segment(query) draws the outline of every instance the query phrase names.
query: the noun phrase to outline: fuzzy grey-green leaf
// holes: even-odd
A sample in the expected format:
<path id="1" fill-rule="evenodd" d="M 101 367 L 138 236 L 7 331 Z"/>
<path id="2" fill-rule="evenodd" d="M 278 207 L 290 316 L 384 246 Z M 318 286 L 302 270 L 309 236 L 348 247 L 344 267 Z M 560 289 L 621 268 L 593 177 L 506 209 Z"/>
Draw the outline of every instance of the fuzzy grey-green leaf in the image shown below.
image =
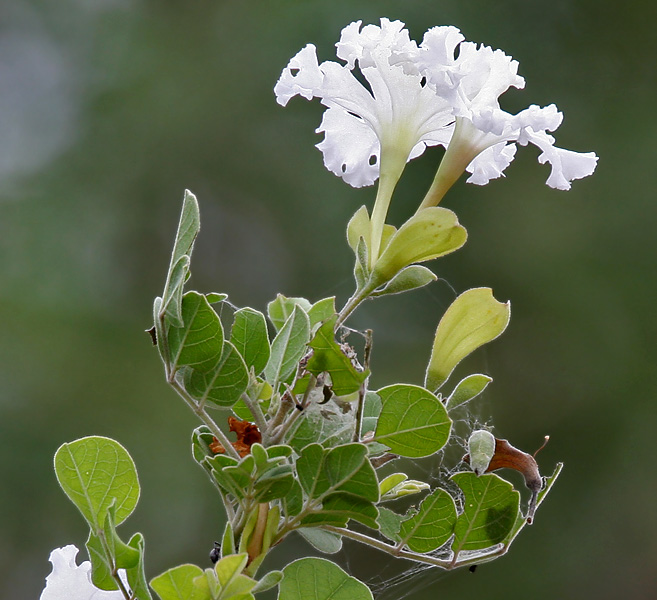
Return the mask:
<path id="1" fill-rule="evenodd" d="M 218 316 L 203 294 L 191 290 L 182 297 L 182 311 L 183 327 L 170 327 L 168 337 L 172 368 L 174 371 L 182 366 L 189 366 L 200 372 L 209 372 L 215 367 L 221 356 L 223 348 L 224 337 L 223 328 Z"/>
<path id="2" fill-rule="evenodd" d="M 242 356 L 248 369 L 253 368 L 256 375 L 260 374 L 265 367 L 270 357 L 270 348 L 265 317 L 261 312 L 247 307 L 235 312 L 233 325 L 231 331 L 231 342 Z"/>
<path id="3" fill-rule="evenodd" d="M 272 342 L 270 358 L 264 370 L 265 379 L 273 386 L 281 382 L 286 382 L 294 373 L 300 360 L 306 352 L 306 346 L 309 340 L 310 330 L 310 324 L 308 316 L 304 310 L 296 304 L 292 312 Z"/>

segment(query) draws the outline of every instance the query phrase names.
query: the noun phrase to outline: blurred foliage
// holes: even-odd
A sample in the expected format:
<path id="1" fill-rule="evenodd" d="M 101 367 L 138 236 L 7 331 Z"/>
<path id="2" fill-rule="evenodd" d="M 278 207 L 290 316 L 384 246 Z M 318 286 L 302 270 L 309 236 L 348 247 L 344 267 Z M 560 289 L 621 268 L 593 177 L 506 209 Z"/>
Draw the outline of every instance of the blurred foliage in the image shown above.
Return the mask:
<path id="1" fill-rule="evenodd" d="M 0 300 L 4 329 L 0 344 L 0 597 L 36 598 L 49 571 L 48 554 L 53 547 L 84 542 L 84 527 L 56 483 L 51 458 L 59 444 L 89 434 L 116 437 L 131 453 L 141 474 L 142 500 L 129 525 L 145 534 L 148 576 L 185 561 L 204 566 L 223 519 L 210 485 L 189 456 L 193 417 L 166 386 L 148 336 L 152 296 L 159 294 L 184 187 L 198 195 L 204 218 L 196 253 L 192 286 L 228 293 L 236 303 L 261 309 L 278 292 L 315 299 L 335 293 L 343 303 L 351 289 L 351 258 L 343 233 L 347 220 L 359 205 L 373 202 L 373 189 L 353 190 L 325 170 L 315 145 L 321 108 L 296 99 L 285 111 L 275 104 L 272 88 L 288 59 L 310 40 L 328 60 L 342 27 L 353 20 L 376 21 L 382 16 L 404 20 L 416 39 L 431 25 L 454 24 L 471 40 L 502 48 L 518 60 L 527 89 L 505 95 L 507 110 L 555 102 L 566 118 L 556 137 L 561 147 L 599 154 L 598 172 L 566 193 L 546 188 L 547 167 L 537 165 L 533 151 L 522 147 L 506 178 L 482 188 L 459 183 L 445 199 L 471 234 L 465 248 L 442 261 L 442 280 L 412 295 L 379 299 L 357 314 L 352 325 L 366 328 L 393 321 L 398 326 L 374 341 L 373 372 L 396 368 L 395 376 L 415 384 L 421 382 L 438 318 L 457 293 L 474 286 L 491 286 L 499 300 L 512 299 L 513 317 L 506 335 L 470 359 L 469 370 L 489 373 L 495 380 L 480 399 L 501 435 L 530 450 L 548 433 L 553 441 L 538 457 L 545 473 L 560 459 L 566 463 L 562 479 L 533 526 L 505 559 L 472 574 L 428 572 L 382 594 L 381 598 L 469 597 L 484 590 L 493 598 L 649 598 L 654 594 L 657 523 L 653 472 L 657 344 L 654 226 L 657 215 L 654 157 L 657 40 L 653 30 L 654 5 L 646 0 L 623 4 L 590 0 L 539 2 L 468 0 L 199 1 L 111 0 L 8 0 L 0 12 Z M 441 154 L 435 149 L 410 165 L 392 205 L 391 220 L 398 224 L 415 210 L 403 199 L 423 196 Z M 346 544 L 346 558 L 355 575 L 377 585 L 385 558 Z M 280 548 L 281 560 L 311 552 L 302 541 Z"/>

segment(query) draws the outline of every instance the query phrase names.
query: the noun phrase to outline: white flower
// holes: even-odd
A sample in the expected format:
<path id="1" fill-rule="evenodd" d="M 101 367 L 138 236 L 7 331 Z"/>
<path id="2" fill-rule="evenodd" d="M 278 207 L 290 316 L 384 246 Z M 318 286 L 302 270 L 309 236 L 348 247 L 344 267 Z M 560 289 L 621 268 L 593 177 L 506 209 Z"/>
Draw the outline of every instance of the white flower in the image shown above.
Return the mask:
<path id="1" fill-rule="evenodd" d="M 336 52 L 346 65 L 328 61 L 318 64 L 314 45 L 308 45 L 297 54 L 283 71 L 275 89 L 278 102 L 284 106 L 296 94 L 308 99 L 316 97 L 328 108 L 317 131 L 326 134 L 320 145 L 326 167 L 354 187 L 370 185 L 381 175 L 390 177 L 395 184 L 407 161 L 422 154 L 426 146 L 443 145 L 447 151 L 437 178 L 423 206 L 437 203 L 465 169 L 472 174 L 468 182 L 482 185 L 501 175 L 515 156 L 516 144 L 532 143 L 540 149 L 539 163 L 549 162 L 552 170 L 546 184 L 557 189 L 569 189 L 571 181 L 589 175 L 595 170 L 597 159 L 594 153 L 578 153 L 555 147 L 551 132 L 557 129 L 563 117 L 554 104 L 546 107 L 531 106 L 514 116 L 499 107 L 499 97 L 511 87 L 524 88 L 525 81 L 518 73 L 518 63 L 502 51 L 468 42 L 455 27 L 435 27 L 427 31 L 420 46 L 411 40 L 403 23 L 383 18 L 380 26 L 370 25 L 361 28 L 360 20 L 344 28 Z M 369 88 L 352 74 L 357 65 Z M 386 196 L 392 193 L 388 182 Z"/>
<path id="2" fill-rule="evenodd" d="M 550 162 L 552 169 L 546 184 L 554 188 L 568 191 L 572 180 L 588 176 L 595 170 L 598 158 L 594 153 L 579 153 L 554 147 L 555 139 L 546 132 L 556 130 L 562 122 L 562 115 L 553 104 L 543 108 L 533 105 L 515 115 L 503 111 L 499 105 L 499 97 L 511 87 L 524 88 L 524 79 L 517 74 L 519 63 L 501 51 L 463 41 L 464 37 L 455 35 L 454 28 L 436 27 L 428 31 L 417 51 L 409 56 L 414 69 L 425 76 L 430 87 L 452 104 L 455 121 L 454 133 L 449 143 L 442 175 L 447 185 L 454 175 L 458 178 L 464 168 L 472 174 L 468 182 L 482 185 L 502 174 L 515 155 L 515 142 L 521 145 L 532 143 L 542 151 L 538 158 L 540 163 Z"/>
<path id="3" fill-rule="evenodd" d="M 46 586 L 41 595 L 39 600 L 124 600 L 124 596 L 119 590 L 113 591 L 104 591 L 97 588 L 91 583 L 91 563 L 87 561 L 82 562 L 79 566 L 75 563 L 78 552 L 78 548 L 72 544 L 61 548 L 54 549 L 51 553 L 49 559 L 53 566 L 53 570 L 46 578 Z"/>
<path id="4" fill-rule="evenodd" d="M 292 96 L 299 95 L 307 99 L 317 97 L 328 108 L 317 131 L 326 135 L 318 147 L 323 153 L 326 167 L 354 187 L 370 185 L 382 174 L 390 176 L 396 183 L 407 161 L 422 154 L 426 146 L 446 145 L 451 136 L 450 128 L 454 120 L 450 104 L 425 85 L 422 74 L 408 69 L 406 57 L 418 50 L 401 21 L 390 21 L 384 18 L 379 26 L 369 25 L 360 30 L 361 22 L 354 22 L 343 29 L 340 41 L 336 44 L 338 57 L 345 61 L 346 65 L 328 61 L 319 64 L 314 46 L 309 44 L 294 57 L 283 71 L 274 89 L 278 102 L 284 107 Z M 369 88 L 351 73 L 357 66 Z"/>

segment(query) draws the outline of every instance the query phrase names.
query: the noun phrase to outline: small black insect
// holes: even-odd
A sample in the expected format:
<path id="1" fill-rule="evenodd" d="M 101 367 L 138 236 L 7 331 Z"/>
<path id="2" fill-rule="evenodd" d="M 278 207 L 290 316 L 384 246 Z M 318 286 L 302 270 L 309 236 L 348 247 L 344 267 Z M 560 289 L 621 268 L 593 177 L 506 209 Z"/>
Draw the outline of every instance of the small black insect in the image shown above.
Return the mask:
<path id="1" fill-rule="evenodd" d="M 476 570 L 478 565 L 474 564 L 469 567 L 469 571 L 472 573 L 475 573 Z"/>
<path id="2" fill-rule="evenodd" d="M 221 556 L 220 552 L 221 548 L 221 544 L 215 540 L 214 544 L 214 548 L 210 551 L 209 556 L 210 559 L 213 564 L 217 563 Z"/>

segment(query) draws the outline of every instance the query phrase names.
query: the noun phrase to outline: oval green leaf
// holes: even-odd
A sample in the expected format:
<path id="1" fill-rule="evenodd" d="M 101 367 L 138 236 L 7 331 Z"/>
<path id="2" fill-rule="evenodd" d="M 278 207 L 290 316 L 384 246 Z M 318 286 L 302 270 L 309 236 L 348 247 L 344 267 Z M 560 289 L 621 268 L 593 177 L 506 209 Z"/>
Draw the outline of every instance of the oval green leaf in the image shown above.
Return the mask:
<path id="1" fill-rule="evenodd" d="M 467 231 L 459 224 L 455 213 L 442 207 L 429 207 L 414 215 L 400 227 L 390 240 L 387 246 L 375 264 L 370 283 L 377 287 L 390 280 L 405 267 L 414 263 L 424 262 L 452 252 L 463 246 L 467 238 Z"/>
<path id="2" fill-rule="evenodd" d="M 491 473 L 479 476 L 472 472 L 455 473 L 451 478 L 461 489 L 464 495 L 463 512 L 458 518 L 454 529 L 455 539 L 451 545 L 456 557 L 459 552 L 485 549 L 502 542 L 514 527 L 519 511 L 519 494 L 510 483 Z"/>
<path id="3" fill-rule="evenodd" d="M 439 488 L 423 500 L 417 513 L 401 523 L 399 534 L 401 540 L 413 551 L 421 553 L 430 552 L 445 544 L 452 534 L 457 517 L 455 504 L 451 495 L 444 490 Z"/>
<path id="4" fill-rule="evenodd" d="M 170 327 L 168 337 L 172 368 L 174 371 L 182 366 L 189 366 L 200 372 L 209 372 L 215 367 L 221 356 L 224 340 L 223 328 L 218 316 L 203 294 L 191 290 L 182 297 L 182 319 L 185 324 L 181 327 Z"/>
<path id="5" fill-rule="evenodd" d="M 475 288 L 462 293 L 449 307 L 440 321 L 436 331 L 431 356 L 426 374 L 425 387 L 434 391 L 441 387 L 459 362 L 482 345 L 498 337 L 507 327 L 510 317 L 510 303 L 501 303 L 494 299 L 491 288 Z"/>
<path id="6" fill-rule="evenodd" d="M 286 382 L 294 373 L 300 360 L 306 351 L 306 346 L 309 340 L 310 332 L 310 322 L 307 314 L 299 305 L 295 305 L 292 312 L 272 342 L 270 358 L 264 370 L 265 379 L 274 387 L 281 382 Z"/>
<path id="7" fill-rule="evenodd" d="M 135 465 L 127 450 L 117 442 L 106 437 L 92 436 L 63 444 L 57 451 L 54 458 L 54 466 L 58 481 L 63 490 L 80 511 L 89 524 L 93 532 L 100 532 L 103 526 L 108 507 L 115 502 L 115 525 L 122 523 L 133 511 L 138 501 L 140 490 Z"/>
<path id="8" fill-rule="evenodd" d="M 203 570 L 198 566 L 190 564 L 185 564 L 170 569 L 154 578 L 150 581 L 150 585 L 162 600 L 211 600 L 210 593 L 195 585 L 194 580 L 200 577 L 204 574 Z"/>
<path id="9" fill-rule="evenodd" d="M 437 276 L 429 269 L 421 265 L 412 265 L 403 269 L 393 277 L 386 286 L 382 289 L 372 293 L 371 296 L 376 297 L 386 295 L 398 294 L 425 286 L 437 279 Z"/>
<path id="10" fill-rule="evenodd" d="M 270 347 L 265 317 L 261 312 L 247 307 L 235 312 L 233 325 L 231 331 L 231 342 L 242 356 L 248 369 L 253 368 L 256 375 L 260 374 L 265 367 L 270 357 Z"/>
<path id="11" fill-rule="evenodd" d="M 448 411 L 452 410 L 468 402 L 483 392 L 490 382 L 492 382 L 492 378 L 482 374 L 474 374 L 466 377 L 458 383 L 456 387 L 448 398 L 445 404 Z"/>
<path id="12" fill-rule="evenodd" d="M 231 407 L 239 400 L 241 395 L 248 387 L 248 373 L 242 356 L 230 342 L 224 342 L 223 352 L 219 361 L 211 371 L 205 372 L 190 368 L 184 377 L 186 390 L 201 404 L 208 402 L 220 407 Z"/>
<path id="13" fill-rule="evenodd" d="M 377 392 L 382 402 L 382 407 L 375 433 L 375 441 L 387 445 L 393 453 L 408 457 L 422 457 L 431 455 L 441 449 L 448 440 L 451 429 L 451 421 L 441 401 L 427 390 L 418 386 L 403 384 L 396 384 L 381 389 Z"/>
<path id="14" fill-rule="evenodd" d="M 332 562 L 325 559 L 315 558 L 304 558 L 292 562 L 283 569 L 284 578 L 279 587 L 278 600 L 373 600 L 372 594 L 365 584 L 350 576 L 338 566 Z"/>

